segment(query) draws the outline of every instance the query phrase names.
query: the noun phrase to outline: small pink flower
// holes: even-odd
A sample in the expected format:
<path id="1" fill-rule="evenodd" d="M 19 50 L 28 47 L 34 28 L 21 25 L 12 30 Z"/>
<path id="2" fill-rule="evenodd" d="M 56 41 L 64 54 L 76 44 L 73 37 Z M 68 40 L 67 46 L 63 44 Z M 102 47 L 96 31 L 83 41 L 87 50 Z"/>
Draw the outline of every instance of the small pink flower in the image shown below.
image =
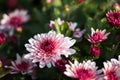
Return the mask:
<path id="1" fill-rule="evenodd" d="M 120 3 L 118 3 L 116 2 L 113 6 L 114 9 L 116 10 L 120 10 Z"/>
<path id="2" fill-rule="evenodd" d="M 8 14 L 9 15 L 5 14 L 3 15 L 3 19 L 1 20 L 1 24 L 5 25 L 9 25 L 17 27 L 20 27 L 21 25 L 29 20 L 29 15 L 28 15 L 26 10 L 15 10 L 15 11 Z"/>
<path id="3" fill-rule="evenodd" d="M 75 31 L 76 26 L 77 28 L 77 23 L 75 22 L 69 22 L 68 24 L 69 28 L 71 31 Z"/>
<path id="4" fill-rule="evenodd" d="M 105 28 L 104 30 L 97 30 L 99 29 L 95 30 L 92 28 L 91 29 L 91 35 L 88 35 L 89 38 L 88 41 L 94 44 L 99 43 L 107 39 L 107 36 L 111 33 L 104 33 L 106 32 Z"/>
<path id="5" fill-rule="evenodd" d="M 38 66 L 37 65 L 32 63 L 30 60 L 26 59 L 23 57 L 21 58 L 17 53 L 17 59 L 16 60 L 11 62 L 12 64 L 12 66 L 6 66 L 6 68 L 10 68 L 11 70 L 10 74 L 11 72 L 11 74 L 22 73 L 23 75 L 26 74 L 31 74 L 33 71 L 34 67 Z"/>
<path id="6" fill-rule="evenodd" d="M 109 23 L 114 26 L 116 27 L 120 27 L 120 11 L 114 10 L 116 11 L 111 11 L 110 9 L 110 11 L 106 13 L 106 17 L 108 22 Z"/>
<path id="7" fill-rule="evenodd" d="M 87 62 L 83 61 L 83 63 L 79 63 L 76 59 L 74 62 L 75 63 L 71 63 L 70 61 L 70 65 L 68 64 L 66 64 L 66 72 L 65 70 L 64 74 L 70 77 L 79 79 L 80 80 L 98 80 L 99 77 L 98 76 L 101 72 L 102 71 L 98 70 L 97 69 L 95 62 L 91 62 L 89 59 Z"/>
<path id="8" fill-rule="evenodd" d="M 3 44 L 6 40 L 6 35 L 5 37 L 4 33 L 0 33 L 0 44 Z"/>
<path id="9" fill-rule="evenodd" d="M 61 59 L 60 59 L 55 62 L 55 66 L 59 71 L 64 72 L 66 69 L 65 65 L 69 63 L 65 60 Z"/>
<path id="10" fill-rule="evenodd" d="M 55 23 L 56 23 L 61 26 L 62 24 L 64 24 L 64 20 L 62 20 L 59 18 L 57 20 L 53 21 L 52 20 L 50 21 L 49 26 L 50 26 L 50 28 L 54 29 L 55 28 Z M 55 22 L 56 21 L 56 22 Z"/>
<path id="11" fill-rule="evenodd" d="M 85 29 L 84 29 L 80 31 L 80 29 L 78 28 L 74 30 L 73 35 L 75 38 L 81 38 L 85 31 Z"/>
<path id="12" fill-rule="evenodd" d="M 91 46 L 90 51 L 93 56 L 98 57 L 100 54 L 100 47 L 95 46 Z"/>
<path id="13" fill-rule="evenodd" d="M 31 52 L 25 56 L 25 58 L 30 59 L 31 59 L 33 63 L 39 62 L 39 67 L 42 68 L 46 66 L 49 68 L 50 66 L 51 68 L 51 64 L 55 65 L 54 64 L 57 60 L 61 59 L 61 55 L 63 55 L 67 57 L 72 54 L 75 53 L 75 50 L 71 48 L 70 47 L 74 45 L 75 41 L 75 40 L 68 37 L 64 37 L 64 35 L 60 34 L 56 34 L 56 32 L 54 31 L 49 31 L 48 33 L 40 34 L 34 36 L 34 38 L 29 39 L 29 44 L 25 44 L 25 46 L 27 50 L 27 51 Z"/>

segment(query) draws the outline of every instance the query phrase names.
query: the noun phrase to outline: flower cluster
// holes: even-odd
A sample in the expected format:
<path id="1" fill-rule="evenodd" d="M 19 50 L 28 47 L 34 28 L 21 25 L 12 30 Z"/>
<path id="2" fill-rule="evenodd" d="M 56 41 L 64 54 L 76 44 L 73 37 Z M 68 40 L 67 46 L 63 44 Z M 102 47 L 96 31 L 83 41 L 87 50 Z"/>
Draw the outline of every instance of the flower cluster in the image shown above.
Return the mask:
<path id="1" fill-rule="evenodd" d="M 57 32 L 60 32 L 60 33 L 66 33 L 67 34 L 67 36 L 70 36 L 68 35 L 69 32 L 72 32 L 73 34 L 72 35 L 73 35 L 73 37 L 75 37 L 75 38 L 81 38 L 85 31 L 85 29 L 82 30 L 80 30 L 80 28 L 76 28 L 77 27 L 77 23 L 76 22 L 66 22 L 67 21 L 61 20 L 59 17 L 57 20 L 54 21 L 50 21 L 50 24 L 49 25 L 51 29 L 54 29 L 55 28 Z M 67 29 L 67 30 L 66 29 Z M 66 31 L 65 31 L 66 30 Z"/>

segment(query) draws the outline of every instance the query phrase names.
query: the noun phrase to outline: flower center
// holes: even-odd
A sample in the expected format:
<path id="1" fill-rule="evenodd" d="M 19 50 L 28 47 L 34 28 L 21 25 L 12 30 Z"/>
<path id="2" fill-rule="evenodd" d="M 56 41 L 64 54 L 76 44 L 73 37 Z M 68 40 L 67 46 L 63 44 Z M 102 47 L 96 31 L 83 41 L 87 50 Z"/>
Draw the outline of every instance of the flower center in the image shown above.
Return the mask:
<path id="1" fill-rule="evenodd" d="M 109 72 L 107 75 L 107 80 L 117 80 L 115 76 L 115 73 L 113 72 Z"/>
<path id="2" fill-rule="evenodd" d="M 96 33 L 94 34 L 93 35 L 93 40 L 98 41 L 99 39 L 100 41 L 102 36 L 101 33 Z"/>
<path id="3" fill-rule="evenodd" d="M 12 25 L 16 26 L 20 26 L 21 24 L 21 19 L 18 17 L 13 17 L 11 18 L 9 23 Z"/>
<path id="4" fill-rule="evenodd" d="M 28 70 L 29 64 L 27 62 L 23 61 L 21 63 L 16 65 L 19 70 L 19 71 L 24 72 L 26 72 Z"/>
<path id="5" fill-rule="evenodd" d="M 113 14 L 113 15 L 115 19 L 118 19 L 120 15 L 116 13 Z"/>
<path id="6" fill-rule="evenodd" d="M 40 48 L 44 51 L 48 53 L 52 53 L 53 49 L 54 51 L 55 46 L 54 42 L 51 40 L 46 40 L 41 44 Z"/>
<path id="7" fill-rule="evenodd" d="M 92 72 L 89 68 L 88 70 L 81 68 L 83 69 L 80 69 L 77 71 L 78 77 L 80 80 L 85 80 L 91 77 Z"/>

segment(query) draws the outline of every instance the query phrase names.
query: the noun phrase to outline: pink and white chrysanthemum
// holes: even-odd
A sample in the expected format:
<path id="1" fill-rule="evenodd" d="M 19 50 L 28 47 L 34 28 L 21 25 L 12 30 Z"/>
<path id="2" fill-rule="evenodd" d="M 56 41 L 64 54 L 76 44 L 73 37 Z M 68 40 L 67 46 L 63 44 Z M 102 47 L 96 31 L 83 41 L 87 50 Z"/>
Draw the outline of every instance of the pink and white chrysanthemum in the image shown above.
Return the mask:
<path id="1" fill-rule="evenodd" d="M 16 60 L 11 62 L 12 64 L 12 66 L 4 66 L 7 68 L 11 69 L 10 73 L 13 74 L 20 73 L 24 75 L 25 74 L 29 74 L 33 73 L 34 68 L 37 66 L 37 65 L 33 63 L 29 60 L 24 58 L 25 57 L 20 57 L 20 55 L 18 54 L 16 55 L 17 59 Z"/>
<path id="2" fill-rule="evenodd" d="M 104 64 L 103 73 L 104 75 L 103 80 L 120 80 L 120 68 L 119 64 L 117 60 L 113 59 L 113 60 L 110 61 L 112 62 L 108 61 L 103 63 Z"/>
<path id="3" fill-rule="evenodd" d="M 80 80 L 98 80 L 99 78 L 98 74 L 102 73 L 101 72 L 100 70 L 97 70 L 96 63 L 89 60 L 87 62 L 83 61 L 83 63 L 79 63 L 76 59 L 74 62 L 75 63 L 71 63 L 70 61 L 70 65 L 68 64 L 64 65 L 66 66 L 66 72 L 65 70 L 64 74 L 70 77 L 79 79 Z"/>
<path id="4" fill-rule="evenodd" d="M 21 26 L 21 25 L 29 20 L 29 15 L 28 15 L 26 10 L 15 10 L 15 11 L 8 14 L 9 15 L 5 14 L 3 15 L 3 19 L 1 20 L 1 24 L 5 25 L 9 25 L 17 27 Z"/>
<path id="5" fill-rule="evenodd" d="M 56 34 L 56 32 L 54 31 L 50 31 L 47 33 L 39 34 L 34 36 L 34 38 L 29 39 L 29 44 L 25 44 L 25 46 L 27 50 L 27 51 L 31 52 L 25 56 L 25 58 L 30 59 L 31 59 L 33 63 L 38 62 L 39 62 L 39 67 L 42 68 L 46 66 L 49 68 L 50 66 L 51 68 L 51 64 L 55 65 L 53 64 L 59 59 L 61 59 L 61 55 L 63 55 L 67 57 L 72 54 L 75 53 L 75 50 L 69 47 L 73 46 L 76 41 L 75 40 L 68 37 L 64 37 L 64 35 L 62 34 Z"/>
<path id="6" fill-rule="evenodd" d="M 104 30 L 98 30 L 100 29 L 93 30 L 95 29 L 91 28 L 91 34 L 87 36 L 89 37 L 88 41 L 94 44 L 99 43 L 107 39 L 107 37 L 110 33 L 111 32 L 107 33 L 104 32 L 106 32 L 105 28 Z"/>

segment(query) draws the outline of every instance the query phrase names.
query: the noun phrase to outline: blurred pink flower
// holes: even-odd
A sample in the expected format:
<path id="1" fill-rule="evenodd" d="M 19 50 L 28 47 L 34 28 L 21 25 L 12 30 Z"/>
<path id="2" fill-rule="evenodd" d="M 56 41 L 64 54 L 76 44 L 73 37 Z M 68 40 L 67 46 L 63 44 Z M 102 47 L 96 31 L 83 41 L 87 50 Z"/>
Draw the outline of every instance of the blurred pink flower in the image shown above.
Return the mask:
<path id="1" fill-rule="evenodd" d="M 19 54 L 16 55 L 17 59 L 16 60 L 11 62 L 12 64 L 12 66 L 5 66 L 6 68 L 10 68 L 11 70 L 11 72 L 9 73 L 13 74 L 20 73 L 24 75 L 25 74 L 29 74 L 33 73 L 34 66 L 35 68 L 37 65 L 33 63 L 29 60 L 24 58 L 25 57 L 20 57 Z"/>
<path id="2" fill-rule="evenodd" d="M 69 25 L 69 29 L 72 31 L 75 31 L 76 26 L 77 28 L 77 23 L 75 22 L 69 22 L 68 25 Z"/>
<path id="3" fill-rule="evenodd" d="M 107 39 L 107 37 L 110 33 L 111 32 L 107 33 L 104 32 L 106 32 L 105 28 L 104 30 L 98 30 L 100 29 L 94 30 L 92 27 L 91 29 L 91 35 L 88 35 L 89 38 L 88 41 L 94 44 L 99 43 Z"/>
<path id="4" fill-rule="evenodd" d="M 80 80 L 98 80 L 99 76 L 98 76 L 101 72 L 101 70 L 96 70 L 99 68 L 96 67 L 96 63 L 95 62 L 91 62 L 89 59 L 87 62 L 83 61 L 83 63 L 79 63 L 76 59 L 74 62 L 75 63 L 71 63 L 70 61 L 70 65 L 68 64 L 66 64 L 66 72 L 65 70 L 64 74 L 70 77 L 79 79 Z"/>
<path id="5" fill-rule="evenodd" d="M 119 76 L 120 72 L 120 64 L 119 66 L 120 62 L 116 61 L 118 60 L 113 59 L 113 60 L 102 63 L 104 64 L 103 72 L 104 76 L 103 75 L 104 80 L 120 80 L 120 74 Z"/>
<path id="6" fill-rule="evenodd" d="M 75 28 L 77 27 L 77 23 L 75 22 L 68 22 L 69 29 L 72 31 L 73 31 L 73 36 L 76 38 L 81 38 L 85 31 L 85 29 L 80 31 L 80 29 L 79 28 Z"/>
<path id="7" fill-rule="evenodd" d="M 54 29 L 55 27 L 55 21 L 56 21 L 57 24 L 60 25 L 64 24 L 64 20 L 62 20 L 59 18 L 57 18 L 57 20 L 53 21 L 51 20 L 49 24 L 50 28 Z"/>
<path id="8" fill-rule="evenodd" d="M 15 11 L 8 14 L 9 15 L 5 14 L 3 15 L 3 19 L 1 20 L 1 24 L 6 25 L 10 25 L 16 27 L 16 28 L 21 26 L 21 25 L 29 20 L 29 15 L 27 14 L 27 10 L 15 10 Z"/>
<path id="9" fill-rule="evenodd" d="M 54 31 L 49 31 L 48 33 L 40 34 L 34 36 L 34 38 L 29 39 L 29 43 L 31 44 L 25 44 L 25 46 L 27 50 L 27 51 L 31 52 L 25 56 L 25 58 L 30 59 L 35 63 L 35 62 L 39 62 L 39 67 L 41 68 L 45 67 L 45 64 L 48 68 L 51 67 L 51 62 L 54 66 L 54 64 L 57 60 L 61 58 L 61 55 L 63 55 L 67 57 L 72 54 L 75 53 L 75 50 L 69 47 L 73 46 L 76 40 L 72 39 L 68 37 L 64 37 L 64 35 L 60 34 L 56 34 L 56 32 Z"/>
<path id="10" fill-rule="evenodd" d="M 67 61 L 63 59 L 60 59 L 55 62 L 55 66 L 59 71 L 64 72 L 66 69 L 65 65 L 69 63 Z"/>
<path id="11" fill-rule="evenodd" d="M 53 0 L 46 0 L 46 3 L 51 4 L 55 1 Z"/>
<path id="12" fill-rule="evenodd" d="M 73 35 L 75 38 L 81 38 L 85 31 L 85 29 L 84 29 L 80 31 L 80 29 L 78 28 L 74 30 Z"/>
<path id="13" fill-rule="evenodd" d="M 6 37 L 4 33 L 0 33 L 0 44 L 2 44 L 6 41 Z"/>
<path id="14" fill-rule="evenodd" d="M 120 11 L 116 10 L 112 11 L 110 9 L 110 11 L 106 13 L 106 17 L 108 22 L 109 23 L 114 26 L 116 27 L 120 27 Z"/>
<path id="15" fill-rule="evenodd" d="M 96 46 L 91 46 L 90 51 L 93 56 L 98 57 L 100 54 L 100 47 Z"/>
<path id="16" fill-rule="evenodd" d="M 116 10 L 120 10 L 120 3 L 118 3 L 116 2 L 113 6 L 114 9 Z"/>

